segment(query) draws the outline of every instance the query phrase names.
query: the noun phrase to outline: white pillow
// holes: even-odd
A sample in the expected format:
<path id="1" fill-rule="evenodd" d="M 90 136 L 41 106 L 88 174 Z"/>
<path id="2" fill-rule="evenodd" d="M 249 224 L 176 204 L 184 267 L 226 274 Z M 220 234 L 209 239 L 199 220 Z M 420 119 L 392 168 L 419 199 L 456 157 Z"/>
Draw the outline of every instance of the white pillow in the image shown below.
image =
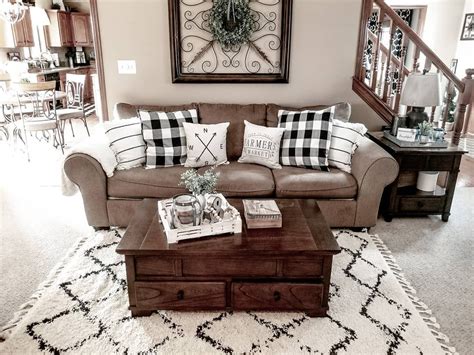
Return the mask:
<path id="1" fill-rule="evenodd" d="M 351 174 L 351 164 L 352 156 L 358 147 L 360 141 L 364 136 L 368 129 L 363 124 L 343 122 L 339 120 L 335 119 L 333 123 L 330 148 L 329 151 L 329 165 Z"/>
<path id="2" fill-rule="evenodd" d="M 110 144 L 110 147 L 116 156 L 118 164 L 116 168 L 118 170 L 124 170 L 140 166 L 145 162 L 145 151 L 146 145 L 143 138 L 141 122 L 139 117 L 127 119 L 108 121 L 103 124 L 105 132 Z"/>
<path id="3" fill-rule="evenodd" d="M 186 137 L 187 153 L 187 158 L 185 163 L 185 167 L 199 167 L 222 164 L 227 162 L 226 143 L 227 129 L 230 123 L 229 122 L 216 124 L 196 124 L 183 122 L 183 125 Z"/>
<path id="4" fill-rule="evenodd" d="M 267 127 L 253 124 L 245 120 L 245 127 L 244 140 L 242 154 L 238 161 L 241 163 L 252 163 L 262 165 L 274 169 L 281 169 L 281 165 L 279 164 L 280 152 L 280 147 L 282 136 L 285 131 L 285 128 L 279 128 Z"/>

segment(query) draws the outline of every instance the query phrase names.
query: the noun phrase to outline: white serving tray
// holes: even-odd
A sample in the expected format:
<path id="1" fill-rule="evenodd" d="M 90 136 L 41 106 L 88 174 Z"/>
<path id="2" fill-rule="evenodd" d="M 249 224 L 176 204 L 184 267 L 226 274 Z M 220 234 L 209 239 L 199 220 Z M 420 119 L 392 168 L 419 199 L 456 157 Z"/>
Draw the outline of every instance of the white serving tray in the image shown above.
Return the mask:
<path id="1" fill-rule="evenodd" d="M 203 224 L 199 226 L 195 226 L 182 228 L 172 228 L 171 217 L 172 199 L 169 199 L 158 201 L 158 210 L 160 218 L 168 243 L 177 243 L 184 240 L 194 239 L 223 234 L 228 234 L 241 233 L 242 229 L 242 221 L 239 212 L 234 207 L 229 204 L 222 194 L 216 194 L 223 199 L 223 208 L 225 209 L 229 206 L 234 212 L 235 217 L 232 219 L 224 219 L 223 221 L 214 223 Z"/>

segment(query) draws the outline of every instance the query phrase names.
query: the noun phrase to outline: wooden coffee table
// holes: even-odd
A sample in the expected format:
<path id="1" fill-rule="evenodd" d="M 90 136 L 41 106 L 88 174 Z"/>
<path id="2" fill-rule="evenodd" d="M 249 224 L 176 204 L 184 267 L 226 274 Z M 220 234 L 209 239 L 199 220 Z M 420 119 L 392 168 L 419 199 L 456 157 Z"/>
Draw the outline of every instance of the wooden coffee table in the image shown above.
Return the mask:
<path id="1" fill-rule="evenodd" d="M 168 244 L 157 214 L 157 199 L 145 199 L 137 209 L 122 240 L 116 249 L 117 253 L 125 255 L 130 309 L 133 316 L 146 316 L 157 310 L 178 310 L 182 311 L 215 310 L 294 311 L 304 311 L 310 316 L 324 316 L 328 310 L 328 299 L 333 255 L 338 254 L 340 249 L 315 200 L 277 200 L 283 219 L 283 227 L 279 229 L 247 229 L 244 220 L 241 234 L 213 237 L 174 244 Z M 243 207 L 241 199 L 229 199 L 230 203 L 238 209 L 243 217 Z"/>

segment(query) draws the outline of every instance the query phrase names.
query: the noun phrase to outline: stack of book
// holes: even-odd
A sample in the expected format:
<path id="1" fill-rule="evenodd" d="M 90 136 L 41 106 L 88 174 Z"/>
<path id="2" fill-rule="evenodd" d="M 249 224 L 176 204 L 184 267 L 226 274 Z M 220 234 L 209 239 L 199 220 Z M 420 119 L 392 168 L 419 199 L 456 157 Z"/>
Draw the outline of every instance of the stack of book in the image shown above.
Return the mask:
<path id="1" fill-rule="evenodd" d="M 248 229 L 269 228 L 282 228 L 282 216 L 280 211 L 275 201 L 273 200 L 243 200 L 244 212 Z"/>

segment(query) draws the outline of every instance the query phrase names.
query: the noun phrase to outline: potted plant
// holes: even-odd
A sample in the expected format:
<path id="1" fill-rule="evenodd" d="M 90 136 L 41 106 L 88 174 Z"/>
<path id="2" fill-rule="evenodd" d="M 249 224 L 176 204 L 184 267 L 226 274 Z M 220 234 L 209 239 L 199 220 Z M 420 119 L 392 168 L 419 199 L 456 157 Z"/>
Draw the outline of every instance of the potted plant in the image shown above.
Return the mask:
<path id="1" fill-rule="evenodd" d="M 205 171 L 201 176 L 195 169 L 190 169 L 183 173 L 181 176 L 180 186 L 184 186 L 190 193 L 197 197 L 202 207 L 204 208 L 206 199 L 205 196 L 206 194 L 215 193 L 215 189 L 218 181 L 218 175 L 214 171 L 214 167 L 213 167 Z"/>
<path id="2" fill-rule="evenodd" d="M 451 100 L 448 100 L 446 97 L 442 112 L 444 113 L 446 108 L 446 105 L 448 105 L 448 112 L 445 125 L 445 131 L 448 132 L 453 130 L 455 117 L 456 106 L 455 97 L 457 96 L 457 92 L 453 89 Z"/>
<path id="3" fill-rule="evenodd" d="M 433 129 L 433 125 L 430 123 L 426 121 L 424 121 L 418 124 L 418 128 L 420 136 L 420 142 L 421 144 L 425 144 L 429 142 L 430 136 L 432 135 Z"/>

